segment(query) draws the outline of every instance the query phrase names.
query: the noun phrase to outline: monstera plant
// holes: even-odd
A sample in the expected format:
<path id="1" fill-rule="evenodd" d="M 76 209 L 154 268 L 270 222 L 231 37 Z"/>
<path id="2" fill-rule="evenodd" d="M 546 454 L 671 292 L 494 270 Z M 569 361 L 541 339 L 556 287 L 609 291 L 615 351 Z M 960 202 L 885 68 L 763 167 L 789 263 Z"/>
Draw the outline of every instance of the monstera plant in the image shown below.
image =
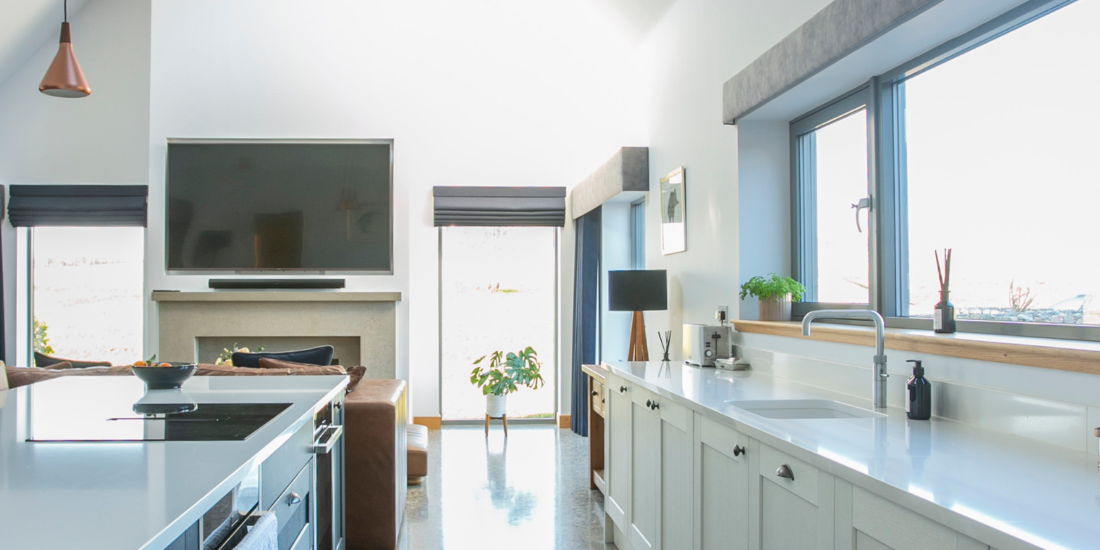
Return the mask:
<path id="1" fill-rule="evenodd" d="M 541 364 L 538 360 L 536 351 L 529 346 L 517 353 L 498 351 L 483 356 L 472 363 L 476 366 L 471 373 L 470 383 L 481 389 L 486 398 L 487 413 L 489 417 L 498 418 L 505 416 L 507 395 L 516 391 L 523 386 L 536 390 L 545 383 L 540 372 Z M 481 364 L 488 358 L 488 365 Z"/>

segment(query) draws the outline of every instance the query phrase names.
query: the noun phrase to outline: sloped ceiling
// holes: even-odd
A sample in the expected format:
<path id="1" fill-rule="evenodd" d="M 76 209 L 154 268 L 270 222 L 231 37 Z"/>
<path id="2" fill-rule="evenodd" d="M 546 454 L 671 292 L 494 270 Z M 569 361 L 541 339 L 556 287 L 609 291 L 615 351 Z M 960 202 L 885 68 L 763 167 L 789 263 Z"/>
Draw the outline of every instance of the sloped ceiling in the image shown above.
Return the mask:
<path id="1" fill-rule="evenodd" d="M 612 18 L 619 22 L 624 36 L 633 43 L 640 43 L 658 23 L 677 0 L 590 0 Z"/>
<path id="2" fill-rule="evenodd" d="M 63 0 L 0 0 L 0 85 L 4 82 L 34 53 L 46 44 L 58 40 L 63 14 Z M 70 20 L 84 7 L 88 0 L 70 0 L 68 8 Z M 73 27 L 74 45 L 79 42 L 79 28 Z M 43 75 L 47 67 L 42 67 Z"/>

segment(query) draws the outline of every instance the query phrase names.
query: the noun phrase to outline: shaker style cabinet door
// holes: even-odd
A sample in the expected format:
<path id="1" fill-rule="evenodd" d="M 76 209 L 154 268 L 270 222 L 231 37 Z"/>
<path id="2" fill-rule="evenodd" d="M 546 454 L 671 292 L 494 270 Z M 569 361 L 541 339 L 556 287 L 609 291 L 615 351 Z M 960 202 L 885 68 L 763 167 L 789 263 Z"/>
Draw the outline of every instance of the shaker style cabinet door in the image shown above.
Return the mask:
<path id="1" fill-rule="evenodd" d="M 605 392 L 607 412 L 605 472 L 607 487 L 606 513 L 624 534 L 629 532 L 632 476 L 632 418 L 633 410 L 631 385 L 621 378 L 610 374 Z"/>
<path id="2" fill-rule="evenodd" d="M 695 462 L 696 466 L 695 499 L 696 512 L 695 531 L 699 533 L 697 549 L 705 550 L 746 550 L 748 545 L 749 501 L 749 461 L 748 456 L 749 438 L 731 428 L 696 413 L 695 418 Z"/>
<path id="3" fill-rule="evenodd" d="M 921 515 L 844 481 L 837 481 L 837 510 L 837 550 L 990 550 L 988 546 Z"/>
<path id="4" fill-rule="evenodd" d="M 794 457 L 754 440 L 750 440 L 749 459 L 751 473 L 749 490 L 750 496 L 749 547 L 753 550 L 834 549 L 834 477 Z"/>
<path id="5" fill-rule="evenodd" d="M 660 417 L 660 491 L 658 516 L 660 550 L 691 550 L 694 546 L 693 533 L 694 473 L 694 420 L 692 411 L 665 398 L 657 404 Z"/>
<path id="6" fill-rule="evenodd" d="M 636 386 L 632 390 L 632 437 L 632 456 L 631 473 L 632 477 L 629 537 L 634 550 L 652 550 L 658 547 L 656 535 L 659 516 L 659 499 L 661 436 L 661 422 L 657 395 Z"/>

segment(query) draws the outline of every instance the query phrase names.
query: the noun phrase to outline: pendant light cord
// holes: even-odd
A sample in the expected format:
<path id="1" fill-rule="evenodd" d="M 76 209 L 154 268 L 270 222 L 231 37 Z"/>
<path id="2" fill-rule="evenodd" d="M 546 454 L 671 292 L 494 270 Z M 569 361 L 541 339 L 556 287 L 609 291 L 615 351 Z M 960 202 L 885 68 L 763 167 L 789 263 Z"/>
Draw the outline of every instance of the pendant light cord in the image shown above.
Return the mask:
<path id="1" fill-rule="evenodd" d="M 63 4 L 64 8 L 64 22 L 67 22 L 67 0 L 64 0 Z"/>

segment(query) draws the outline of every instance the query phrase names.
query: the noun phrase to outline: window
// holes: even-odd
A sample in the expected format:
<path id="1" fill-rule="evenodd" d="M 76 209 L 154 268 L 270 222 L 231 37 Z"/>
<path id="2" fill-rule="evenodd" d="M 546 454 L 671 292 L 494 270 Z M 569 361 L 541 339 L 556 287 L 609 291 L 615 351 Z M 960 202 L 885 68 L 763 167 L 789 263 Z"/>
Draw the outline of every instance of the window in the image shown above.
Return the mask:
<path id="1" fill-rule="evenodd" d="M 797 181 L 800 216 L 803 220 L 801 250 L 795 263 L 802 282 L 807 288 L 807 302 L 867 304 L 869 299 L 869 251 L 866 210 L 857 207 L 869 194 L 868 181 L 866 89 L 850 96 L 806 117 L 791 126 L 795 141 L 794 146 L 800 165 Z"/>
<path id="2" fill-rule="evenodd" d="M 1100 121 L 1100 103 L 1094 98 L 1100 76 L 1081 68 L 1095 66 L 1100 40 L 1091 23 L 1100 20 L 1100 3 L 1034 0 L 975 31 L 872 80 L 864 111 L 852 111 L 853 101 L 845 97 L 792 123 L 792 158 L 795 170 L 795 274 L 810 288 L 810 302 L 849 302 L 853 297 L 841 291 L 864 284 L 870 289 L 870 304 L 894 326 L 930 328 L 929 316 L 940 296 L 934 250 L 953 249 L 951 296 L 962 331 L 1100 340 L 1100 258 L 1090 252 L 1095 241 L 1094 205 L 1100 204 L 1100 189 L 1092 161 L 1100 141 L 1093 129 Z M 870 228 L 870 255 L 856 255 L 852 210 L 839 214 L 859 197 L 854 179 L 859 149 L 878 171 L 868 171 L 873 198 Z M 870 141 L 858 142 L 857 128 L 877 119 Z M 865 268 L 870 277 L 855 279 Z"/>
<path id="3" fill-rule="evenodd" d="M 31 299 L 33 350 L 48 355 L 84 361 L 105 361 L 114 364 L 128 364 L 143 357 L 144 227 L 36 227 L 31 230 L 30 252 L 32 289 Z"/>

